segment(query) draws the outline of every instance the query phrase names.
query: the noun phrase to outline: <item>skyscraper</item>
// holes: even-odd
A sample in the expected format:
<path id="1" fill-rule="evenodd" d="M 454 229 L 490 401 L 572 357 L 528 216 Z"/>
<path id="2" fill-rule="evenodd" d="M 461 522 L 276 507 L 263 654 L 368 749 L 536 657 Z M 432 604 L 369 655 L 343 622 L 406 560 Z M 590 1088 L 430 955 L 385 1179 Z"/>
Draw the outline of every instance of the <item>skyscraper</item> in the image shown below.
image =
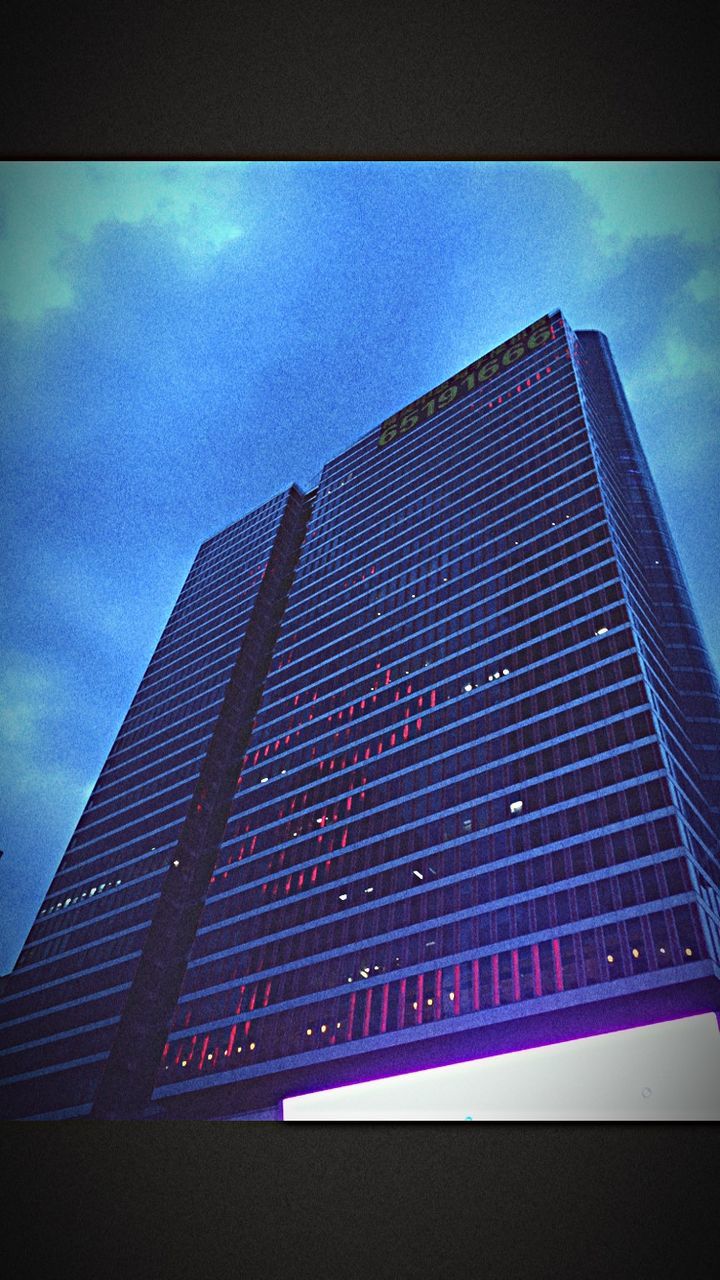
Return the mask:
<path id="1" fill-rule="evenodd" d="M 573 331 L 556 311 L 528 327 L 373 430 L 325 467 L 317 490 L 306 496 L 293 489 L 204 544 L 2 999 L 10 1113 L 201 1117 L 272 1116 L 287 1096 L 718 1009 L 720 951 L 717 818 L 720 801 L 720 695 L 604 335 Z"/>

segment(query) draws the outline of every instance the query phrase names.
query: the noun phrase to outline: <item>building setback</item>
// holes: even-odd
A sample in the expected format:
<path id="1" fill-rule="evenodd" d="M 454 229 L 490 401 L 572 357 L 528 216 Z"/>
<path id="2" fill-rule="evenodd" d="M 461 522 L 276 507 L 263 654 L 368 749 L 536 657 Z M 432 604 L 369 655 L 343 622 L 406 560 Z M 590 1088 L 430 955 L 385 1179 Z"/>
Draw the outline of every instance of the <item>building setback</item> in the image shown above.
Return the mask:
<path id="1" fill-rule="evenodd" d="M 230 1118 L 279 1115 L 284 1097 L 718 1008 L 720 951 L 718 876 L 720 695 L 605 337 L 592 331 L 577 333 L 554 311 L 383 423 L 326 466 L 315 494 L 285 493 L 204 544 L 2 998 L 5 1114 Z"/>
<path id="2" fill-rule="evenodd" d="M 58 1118 L 89 1115 L 93 1104 L 119 1096 L 132 1112 L 150 1089 L 224 823 L 306 521 L 306 500 L 293 488 L 203 543 L 14 969 L 6 978 L 0 1001 L 0 1102 L 3 1116 Z"/>

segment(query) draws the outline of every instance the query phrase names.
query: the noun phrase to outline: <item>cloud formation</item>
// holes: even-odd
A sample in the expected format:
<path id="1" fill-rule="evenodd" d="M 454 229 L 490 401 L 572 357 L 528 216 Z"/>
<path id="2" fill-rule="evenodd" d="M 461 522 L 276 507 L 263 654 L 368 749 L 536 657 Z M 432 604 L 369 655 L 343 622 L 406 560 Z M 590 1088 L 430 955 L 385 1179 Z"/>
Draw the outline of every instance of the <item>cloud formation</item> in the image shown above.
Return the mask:
<path id="1" fill-rule="evenodd" d="M 3 282 L 0 295 L 6 315 L 13 320 L 36 322 L 50 309 L 70 307 L 76 298 L 72 275 L 72 250 L 79 242 L 88 244 L 99 227 L 109 223 L 152 225 L 170 230 L 179 249 L 194 261 L 213 254 L 244 233 L 230 201 L 228 180 L 234 179 L 241 167 L 233 162 L 179 162 L 171 165 L 152 162 L 28 162 L 6 162 L 0 166 L 0 205 L 3 229 L 0 238 L 0 278 Z"/>
<path id="2" fill-rule="evenodd" d="M 713 162 L 556 161 L 582 189 L 594 204 L 592 228 L 599 242 L 607 252 L 622 252 L 637 239 L 676 236 L 689 245 L 709 246 L 720 236 L 720 164 Z"/>

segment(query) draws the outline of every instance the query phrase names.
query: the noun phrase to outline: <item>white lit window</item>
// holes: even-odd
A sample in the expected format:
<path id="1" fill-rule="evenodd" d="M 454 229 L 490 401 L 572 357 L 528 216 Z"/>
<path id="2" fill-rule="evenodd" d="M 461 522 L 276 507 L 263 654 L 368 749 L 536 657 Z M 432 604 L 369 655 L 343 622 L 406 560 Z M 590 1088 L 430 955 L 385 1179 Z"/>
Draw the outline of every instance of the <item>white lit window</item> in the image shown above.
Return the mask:
<path id="1" fill-rule="evenodd" d="M 339 895 L 339 900 L 342 901 L 346 901 L 348 896 L 347 893 L 342 893 L 344 894 Z"/>
<path id="2" fill-rule="evenodd" d="M 518 814 L 522 811 L 523 807 L 523 803 L 521 800 L 517 800 L 510 803 L 510 810 L 511 814 Z"/>
<path id="3" fill-rule="evenodd" d="M 415 869 L 413 871 L 413 875 L 415 875 L 418 879 L 423 880 L 423 875 L 419 870 Z"/>
<path id="4" fill-rule="evenodd" d="M 595 635 L 600 636 L 607 634 L 608 630 L 607 626 L 603 626 L 596 630 Z"/>

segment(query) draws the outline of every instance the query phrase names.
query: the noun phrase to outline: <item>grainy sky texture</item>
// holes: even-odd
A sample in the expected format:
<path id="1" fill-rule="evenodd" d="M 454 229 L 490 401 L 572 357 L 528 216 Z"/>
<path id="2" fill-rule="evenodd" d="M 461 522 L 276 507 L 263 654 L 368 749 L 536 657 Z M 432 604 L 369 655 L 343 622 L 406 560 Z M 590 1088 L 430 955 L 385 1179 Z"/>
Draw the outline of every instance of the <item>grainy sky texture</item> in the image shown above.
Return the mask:
<path id="1" fill-rule="evenodd" d="M 12 966 L 202 540 L 294 481 L 308 485 L 324 463 L 381 420 L 553 307 L 561 307 L 573 328 L 599 328 L 608 335 L 716 665 L 720 661 L 718 380 L 720 165 L 708 162 L 10 162 L 0 166 L 0 262 L 5 596 L 0 683 L 2 973 Z"/>

